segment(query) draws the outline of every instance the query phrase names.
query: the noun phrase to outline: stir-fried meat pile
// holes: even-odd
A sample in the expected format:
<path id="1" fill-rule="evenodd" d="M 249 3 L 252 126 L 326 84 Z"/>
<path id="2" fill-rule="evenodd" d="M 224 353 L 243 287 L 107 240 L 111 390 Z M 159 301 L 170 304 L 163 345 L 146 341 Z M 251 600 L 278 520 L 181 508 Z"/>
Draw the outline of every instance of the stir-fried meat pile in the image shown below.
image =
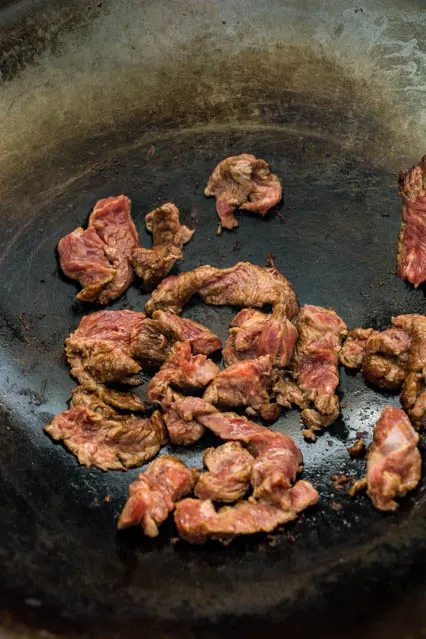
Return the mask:
<path id="1" fill-rule="evenodd" d="M 216 207 L 220 222 L 220 228 L 233 229 L 239 225 L 233 212 L 238 209 L 256 212 L 263 216 L 282 199 L 282 188 L 279 178 L 270 172 L 269 165 L 263 160 L 249 154 L 242 154 L 238 156 L 230 157 L 220 162 L 213 172 L 208 181 L 204 195 L 216 197 Z"/>
<path id="2" fill-rule="evenodd" d="M 402 199 L 402 224 L 398 244 L 397 261 L 398 273 L 400 277 L 407 280 L 417 288 L 420 284 L 426 280 L 426 156 L 424 156 L 419 164 L 408 170 L 401 171 L 399 177 L 399 188 Z"/>
<path id="3" fill-rule="evenodd" d="M 194 475 L 185 465 L 182 461 L 173 456 L 163 455 L 151 463 L 145 472 L 140 474 L 138 480 L 131 484 L 129 488 L 129 497 L 118 520 L 118 528 L 122 529 L 140 524 L 146 536 L 155 537 L 159 534 L 159 527 L 172 511 L 176 501 L 182 498 L 192 490 L 194 483 Z"/>
<path id="4" fill-rule="evenodd" d="M 289 321 L 285 312 L 285 307 L 281 304 L 277 304 L 274 308 L 272 314 L 265 314 L 254 309 L 244 309 L 237 314 L 232 321 L 229 338 L 223 350 L 223 355 L 226 365 L 230 366 L 244 360 L 253 359 L 265 355 L 269 355 L 274 366 L 281 368 L 287 366 L 291 359 L 297 339 L 297 331 L 293 323 Z"/>
<path id="5" fill-rule="evenodd" d="M 350 492 L 353 494 L 367 485 L 367 493 L 376 508 L 385 511 L 393 511 L 399 506 L 395 499 L 404 496 L 416 487 L 421 477 L 421 457 L 417 446 L 419 437 L 403 410 L 387 406 L 383 411 L 374 429 L 374 438 L 368 454 L 367 465 L 367 478 L 355 483 Z"/>
<path id="6" fill-rule="evenodd" d="M 204 395 L 205 400 L 222 408 L 231 407 L 248 407 L 247 412 L 251 414 L 259 414 L 264 420 L 273 421 L 278 418 L 281 410 L 279 405 L 271 402 L 271 395 L 273 384 L 273 370 L 269 354 L 255 359 L 242 361 L 231 366 L 222 371 L 216 376 L 207 389 Z"/>
<path id="7" fill-rule="evenodd" d="M 203 461 L 208 471 L 201 474 L 196 482 L 194 493 L 198 499 L 209 499 L 216 502 L 231 503 L 239 500 L 247 493 L 250 487 L 250 482 L 254 457 L 238 442 L 231 441 L 217 447 L 207 449 L 204 454 Z"/>
<path id="8" fill-rule="evenodd" d="M 282 304 L 288 319 L 294 318 L 298 310 L 297 301 L 292 285 L 278 270 L 273 264 L 264 268 L 247 262 L 239 262 L 235 266 L 224 269 L 220 269 L 209 266 L 202 266 L 188 272 L 166 278 L 153 292 L 150 299 L 144 307 L 149 316 L 156 310 L 165 310 L 180 314 L 183 308 L 196 293 L 205 303 L 215 305 L 230 305 L 252 307 L 261 307 L 266 304 Z"/>
<path id="9" fill-rule="evenodd" d="M 285 376 L 278 380 L 274 389 L 277 395 L 277 403 L 287 407 L 294 403 L 302 409 L 302 418 L 305 425 L 304 437 L 315 441 L 316 437 L 315 432 L 333 423 L 339 415 L 340 411 L 338 398 L 335 392 L 339 383 L 338 359 L 343 337 L 346 333 L 346 325 L 343 321 L 334 311 L 317 306 L 305 305 L 301 310 L 297 324 L 297 328 L 299 336 L 290 378 Z"/>
<path id="10" fill-rule="evenodd" d="M 123 195 L 104 199 L 97 202 L 89 218 L 89 224 L 86 230 L 80 227 L 60 240 L 58 245 L 61 267 L 65 275 L 80 282 L 83 288 L 77 295 L 77 299 L 88 302 L 96 302 L 103 305 L 107 304 L 120 296 L 126 290 L 133 280 L 133 270 L 131 260 L 131 256 L 134 249 L 139 246 L 139 237 L 130 212 L 130 200 Z"/>
<path id="11" fill-rule="evenodd" d="M 170 272 L 177 260 L 181 260 L 183 256 L 182 251 L 183 246 L 190 240 L 194 232 L 180 223 L 178 208 L 172 203 L 167 203 L 146 215 L 145 220 L 146 228 L 152 235 L 152 249 L 147 249 L 140 247 L 134 249 L 132 253 L 133 266 L 137 275 L 143 279 L 146 288 L 152 289 Z"/>
<path id="12" fill-rule="evenodd" d="M 74 391 L 70 409 L 56 416 L 45 429 L 53 439 L 63 441 L 67 448 L 76 455 L 80 464 L 87 466 L 96 466 L 102 470 L 119 469 L 123 470 L 133 466 L 139 466 L 152 458 L 167 441 L 163 420 L 159 411 L 154 412 L 150 419 L 132 415 L 120 415 L 112 408 L 101 401 L 96 395 L 79 387 Z"/>

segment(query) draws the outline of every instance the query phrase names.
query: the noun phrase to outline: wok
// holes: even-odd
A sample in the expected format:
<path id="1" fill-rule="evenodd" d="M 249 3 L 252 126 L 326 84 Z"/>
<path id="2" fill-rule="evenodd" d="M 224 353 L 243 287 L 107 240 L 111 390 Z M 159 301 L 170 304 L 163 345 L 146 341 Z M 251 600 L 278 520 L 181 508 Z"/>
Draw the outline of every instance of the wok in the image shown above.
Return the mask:
<path id="1" fill-rule="evenodd" d="M 59 238 L 84 222 L 96 199 L 123 192 L 132 199 L 133 215 L 146 247 L 151 244 L 142 227 L 145 213 L 169 199 L 179 205 L 184 222 L 197 230 L 177 271 L 207 263 L 224 268 L 244 259 L 263 265 L 270 253 L 295 287 L 301 304 L 308 302 L 333 307 L 350 326 L 387 327 L 392 314 L 425 311 L 424 289 L 415 290 L 395 276 L 395 242 L 401 217 L 396 185 L 397 171 L 416 163 L 425 151 L 425 9 L 423 0 L 333 0 L 271 0 L 267 3 L 232 0 L 144 0 L 2 1 L 1 6 L 0 176 L 1 199 L 0 430 L 0 603 L 3 637 L 152 636 L 173 637 L 258 636 L 379 637 L 415 637 L 425 635 L 426 498 L 424 481 L 395 514 L 379 514 L 364 495 L 354 500 L 333 488 L 330 473 L 363 474 L 363 461 L 350 459 L 346 449 L 362 433 L 369 442 L 376 418 L 385 404 L 398 404 L 398 398 L 369 389 L 358 376 L 341 372 L 342 417 L 311 446 L 302 440 L 298 411 L 287 411 L 274 427 L 293 435 L 305 455 L 305 477 L 318 487 L 322 501 L 281 533 L 238 540 L 226 549 L 214 543 L 199 548 L 172 542 L 173 524 L 165 524 L 158 540 L 146 540 L 138 530 L 116 533 L 116 519 L 139 468 L 125 473 L 84 469 L 63 447 L 52 442 L 41 430 L 53 415 L 63 410 L 74 386 L 63 357 L 63 339 L 93 307 L 75 301 L 76 286 L 61 276 L 55 251 Z M 255 216 L 241 215 L 239 230 L 218 237 L 214 201 L 204 199 L 203 188 L 210 173 L 221 158 L 247 151 L 266 159 L 284 182 L 283 208 L 263 221 Z M 195 302 L 186 313 L 224 336 L 235 309 L 207 307 Z M 135 285 L 111 307 L 142 310 L 147 296 Z M 175 451 L 189 464 L 199 464 L 208 437 L 193 448 Z"/>

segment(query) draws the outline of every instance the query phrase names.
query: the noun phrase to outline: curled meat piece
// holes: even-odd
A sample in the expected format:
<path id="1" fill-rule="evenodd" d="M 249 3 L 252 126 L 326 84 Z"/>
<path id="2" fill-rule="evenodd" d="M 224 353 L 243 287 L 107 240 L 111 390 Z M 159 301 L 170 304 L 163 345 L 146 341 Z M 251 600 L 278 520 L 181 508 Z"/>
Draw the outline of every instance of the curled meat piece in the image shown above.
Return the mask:
<path id="1" fill-rule="evenodd" d="M 252 468 L 254 457 L 238 442 L 231 441 L 214 448 L 209 448 L 204 452 L 203 461 L 208 470 L 200 475 L 195 485 L 194 494 L 200 499 L 208 499 L 219 502 L 232 503 L 243 497 L 249 491 Z"/>
<path id="2" fill-rule="evenodd" d="M 154 312 L 152 316 L 153 320 L 159 322 L 164 333 L 171 336 L 174 341 L 186 342 L 190 343 L 193 354 L 201 354 L 208 355 L 220 349 L 222 345 L 220 338 L 206 327 L 196 322 L 169 312 L 160 310 Z"/>
<path id="3" fill-rule="evenodd" d="M 159 527 L 167 518 L 174 508 L 175 502 L 191 492 L 194 484 L 194 476 L 184 463 L 175 457 L 166 455 L 162 455 L 150 464 L 146 471 L 140 474 L 138 479 L 129 486 L 129 497 L 118 520 L 118 528 L 122 529 L 133 526 L 140 525 L 145 535 L 155 538 L 159 533 Z"/>
<path id="4" fill-rule="evenodd" d="M 107 304 L 120 296 L 126 290 L 133 280 L 133 270 L 131 262 L 132 251 L 139 246 L 139 237 L 131 217 L 130 208 L 130 200 L 123 195 L 103 199 L 97 202 L 89 218 L 88 228 L 84 230 L 80 227 L 60 240 L 58 247 L 61 267 L 65 275 L 80 282 L 83 288 L 77 295 L 77 299 L 88 302 L 96 302 L 103 305 Z"/>
<path id="5" fill-rule="evenodd" d="M 403 386 L 401 396 L 401 404 L 408 414 L 413 424 L 418 428 L 426 428 L 426 317 L 422 315 L 404 315 L 397 318 L 395 320 L 408 330 L 411 339 L 408 361 L 408 371 Z"/>
<path id="6" fill-rule="evenodd" d="M 424 156 L 419 164 L 408 170 L 401 171 L 399 175 L 399 190 L 402 200 L 402 222 L 399 236 L 397 254 L 397 267 L 399 276 L 413 284 L 416 288 L 426 280 L 426 156 Z"/>
<path id="7" fill-rule="evenodd" d="M 261 307 L 266 304 L 282 304 L 287 317 L 291 319 L 297 314 L 298 308 L 296 297 L 292 286 L 288 280 L 280 273 L 272 262 L 266 267 L 262 267 L 246 262 L 239 262 L 233 267 L 221 269 L 206 265 L 176 276 L 169 276 L 154 290 L 149 301 L 145 304 L 145 309 L 148 315 L 152 315 L 156 310 L 164 310 L 179 314 L 195 293 L 205 302 L 214 305 L 230 305 L 256 307 Z"/>
<path id="8" fill-rule="evenodd" d="M 218 373 L 204 393 L 204 399 L 212 404 L 222 407 L 248 407 L 247 412 L 254 414 L 258 413 L 264 420 L 274 421 L 280 416 L 280 406 L 275 403 L 271 403 L 271 394 L 273 383 L 273 370 L 270 357 L 266 355 L 256 359 L 239 362 Z"/>
<path id="9" fill-rule="evenodd" d="M 226 365 L 230 366 L 240 361 L 256 358 L 265 355 L 269 355 L 274 366 L 281 368 L 287 366 L 291 359 L 297 339 L 297 331 L 294 325 L 288 320 L 283 304 L 276 304 L 271 315 L 262 313 L 254 309 L 244 309 L 235 316 L 231 324 L 230 335 L 223 350 L 223 355 Z"/>
<path id="10" fill-rule="evenodd" d="M 410 337 L 403 329 L 397 328 L 390 328 L 379 333 L 375 332 L 367 341 L 365 349 L 365 355 L 362 361 L 361 368 L 364 378 L 369 382 L 378 387 L 390 390 L 398 390 L 404 381 L 410 345 Z"/>
<path id="11" fill-rule="evenodd" d="M 270 172 L 269 166 L 265 161 L 250 154 L 243 154 L 230 157 L 219 163 L 211 175 L 204 192 L 206 196 L 216 196 L 216 207 L 220 222 L 220 228 L 233 229 L 239 225 L 233 213 L 237 208 L 259 213 L 262 217 L 275 205 L 282 199 L 282 188 L 279 178 Z"/>
<path id="12" fill-rule="evenodd" d="M 349 331 L 339 354 L 339 360 L 341 364 L 350 369 L 360 369 L 366 350 L 366 345 L 369 338 L 379 333 L 371 328 L 365 329 L 357 328 Z"/>
<path id="13" fill-rule="evenodd" d="M 157 285 L 170 271 L 176 262 L 183 258 L 182 247 L 191 239 L 194 232 L 180 223 L 178 208 L 172 203 L 167 203 L 146 215 L 145 220 L 146 228 L 152 235 L 152 249 L 137 247 L 132 252 L 132 260 L 136 274 L 143 279 L 146 288 L 151 289 Z"/>
<path id="14" fill-rule="evenodd" d="M 387 406 L 383 411 L 374 429 L 374 435 L 373 442 L 368 453 L 367 464 L 367 475 L 366 480 L 361 480 L 352 486 L 351 494 L 355 493 L 366 485 L 368 495 L 377 509 L 385 511 L 392 511 L 398 508 L 398 504 L 394 499 L 405 496 L 407 492 L 413 490 L 417 485 L 421 476 L 421 457 L 417 446 L 419 437 L 403 410 Z"/>
<path id="15" fill-rule="evenodd" d="M 95 466 L 103 470 L 124 469 L 140 465 L 152 458 L 167 441 L 167 437 L 161 414 L 156 410 L 150 418 L 142 418 L 135 415 L 120 415 L 113 409 L 100 400 L 98 396 L 79 387 L 74 391 L 70 409 L 63 412 L 55 417 L 45 430 L 53 439 L 60 441 L 77 457 L 79 463 L 88 467 Z"/>

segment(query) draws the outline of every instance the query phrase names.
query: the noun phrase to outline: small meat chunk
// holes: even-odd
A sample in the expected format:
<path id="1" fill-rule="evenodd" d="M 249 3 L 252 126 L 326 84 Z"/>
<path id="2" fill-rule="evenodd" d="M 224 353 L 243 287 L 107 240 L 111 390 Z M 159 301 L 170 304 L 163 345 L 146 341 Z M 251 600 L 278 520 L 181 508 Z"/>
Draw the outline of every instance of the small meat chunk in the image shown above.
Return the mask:
<path id="1" fill-rule="evenodd" d="M 132 415 L 120 415 L 96 396 L 79 387 L 74 393 L 70 409 L 58 414 L 44 430 L 54 439 L 60 441 L 76 456 L 80 464 L 88 467 L 95 466 L 105 471 L 115 469 L 124 470 L 131 467 L 141 465 L 153 457 L 167 441 L 166 432 L 161 414 L 156 410 L 149 419 Z"/>
<path id="2" fill-rule="evenodd" d="M 349 454 L 352 458 L 356 458 L 364 456 L 364 455 L 366 451 L 366 447 L 364 442 L 362 439 L 358 439 L 352 446 L 347 449 Z"/>
<path id="3" fill-rule="evenodd" d="M 262 267 L 246 262 L 239 262 L 235 266 L 225 269 L 220 269 L 209 266 L 202 266 L 188 272 L 166 278 L 153 292 L 150 299 L 144 307 L 148 315 L 152 315 L 154 311 L 164 310 L 179 314 L 194 294 L 198 294 L 205 303 L 215 305 L 230 305 L 256 307 L 261 307 L 266 304 L 283 304 L 287 318 L 291 319 L 297 314 L 298 308 L 296 297 L 292 285 L 276 268 L 272 263 L 266 267 Z"/>
<path id="4" fill-rule="evenodd" d="M 275 403 L 271 403 L 271 394 L 273 383 L 273 370 L 269 354 L 256 359 L 239 362 L 218 373 L 205 392 L 204 399 L 208 402 L 223 408 L 230 407 L 248 407 L 249 413 L 259 414 L 264 420 L 274 421 L 279 417 L 280 407 Z"/>
<path id="5" fill-rule="evenodd" d="M 89 218 L 88 228 L 84 230 L 80 227 L 60 240 L 58 247 L 61 267 L 65 275 L 80 282 L 83 288 L 77 296 L 79 300 L 98 303 L 104 305 L 114 300 L 123 294 L 133 280 L 133 270 L 131 260 L 131 255 L 134 249 L 139 246 L 139 237 L 130 212 L 130 200 L 123 195 L 103 199 L 97 202 Z"/>
<path id="6" fill-rule="evenodd" d="M 152 235 L 152 249 L 147 249 L 140 247 L 135 248 L 132 253 L 133 266 L 137 275 L 142 278 L 147 289 L 152 289 L 170 272 L 177 260 L 183 259 L 182 247 L 191 239 L 194 232 L 180 223 L 178 208 L 172 203 L 167 203 L 145 215 L 146 228 Z"/>
<path id="7" fill-rule="evenodd" d="M 319 497 L 317 491 L 307 481 L 299 480 L 294 486 L 287 491 L 287 502 L 286 507 L 278 506 L 268 502 L 252 500 L 242 501 L 233 506 L 226 506 L 216 511 L 211 500 L 200 500 L 188 498 L 181 501 L 176 505 L 174 517 L 179 535 L 188 542 L 194 544 L 202 544 L 211 538 L 228 545 L 237 536 L 272 531 L 279 526 L 295 519 L 299 513 L 317 502 Z"/>
<path id="8" fill-rule="evenodd" d="M 242 154 L 238 156 L 230 157 L 219 163 L 210 177 L 206 188 L 204 192 L 206 196 L 216 196 L 216 207 L 220 222 L 220 226 L 230 230 L 238 226 L 234 213 L 236 209 L 246 210 L 259 213 L 262 217 L 275 205 L 282 199 L 282 188 L 279 178 L 270 172 L 269 165 L 263 160 L 249 154 Z"/>
<path id="9" fill-rule="evenodd" d="M 140 525 L 145 535 L 149 537 L 157 537 L 159 533 L 159 527 L 167 518 L 174 508 L 175 502 L 191 492 L 194 484 L 194 477 L 192 472 L 186 467 L 184 463 L 175 457 L 166 455 L 162 455 L 150 464 L 146 471 L 140 474 L 138 479 L 129 486 L 129 497 L 118 520 L 118 528 L 122 529 L 133 526 Z"/>
<path id="10" fill-rule="evenodd" d="M 208 499 L 219 502 L 232 503 L 243 497 L 249 491 L 252 468 L 254 458 L 240 443 L 231 441 L 214 448 L 209 448 L 204 452 L 203 461 L 208 471 L 201 474 L 195 486 L 194 493 L 200 499 Z"/>
<path id="11" fill-rule="evenodd" d="M 220 349 L 222 345 L 220 338 L 206 327 L 189 319 L 181 317 L 173 313 L 159 310 L 154 312 L 152 316 L 153 320 L 159 321 L 165 334 L 172 336 L 174 341 L 186 342 L 190 343 L 193 354 L 201 354 L 208 355 Z"/>
<path id="12" fill-rule="evenodd" d="M 398 504 L 394 499 L 405 496 L 407 492 L 413 490 L 417 485 L 421 476 L 421 457 L 417 446 L 419 437 L 403 410 L 387 406 L 383 411 L 374 429 L 373 442 L 368 454 L 367 463 L 367 493 L 376 508 L 383 511 L 392 511 L 398 509 Z M 354 485 L 352 492 L 354 493 L 365 483 L 362 481 Z"/>
<path id="13" fill-rule="evenodd" d="M 230 366 L 244 360 L 253 359 L 265 355 L 269 355 L 274 366 L 281 368 L 286 367 L 292 357 L 297 339 L 297 331 L 293 323 L 288 320 L 283 305 L 277 303 L 271 315 L 265 314 L 253 309 L 244 309 L 235 316 L 231 324 L 230 336 L 223 350 L 223 355 L 226 365 Z"/>
<path id="14" fill-rule="evenodd" d="M 410 419 L 416 428 L 426 428 L 426 317 L 422 315 L 407 315 L 401 316 L 395 319 L 409 331 L 410 339 L 410 345 L 408 361 L 408 371 L 403 385 L 401 397 L 401 404 L 408 414 Z"/>
<path id="15" fill-rule="evenodd" d="M 418 164 L 410 169 L 401 171 L 399 175 L 399 190 L 402 200 L 402 222 L 399 236 L 397 254 L 397 267 L 399 276 L 413 284 L 416 289 L 426 278 L 426 155 Z"/>
<path id="16" fill-rule="evenodd" d="M 365 349 L 365 355 L 362 361 L 361 368 L 364 378 L 370 383 L 380 388 L 391 390 L 398 390 L 404 381 L 410 345 L 410 337 L 403 329 L 397 328 L 390 328 L 379 333 L 375 332 L 367 341 Z"/>
<path id="17" fill-rule="evenodd" d="M 346 339 L 339 354 L 340 363 L 346 367 L 352 369 L 358 369 L 361 367 L 363 359 L 365 355 L 367 341 L 371 337 L 378 334 L 378 332 L 371 328 L 365 329 L 357 328 L 348 332 Z"/>

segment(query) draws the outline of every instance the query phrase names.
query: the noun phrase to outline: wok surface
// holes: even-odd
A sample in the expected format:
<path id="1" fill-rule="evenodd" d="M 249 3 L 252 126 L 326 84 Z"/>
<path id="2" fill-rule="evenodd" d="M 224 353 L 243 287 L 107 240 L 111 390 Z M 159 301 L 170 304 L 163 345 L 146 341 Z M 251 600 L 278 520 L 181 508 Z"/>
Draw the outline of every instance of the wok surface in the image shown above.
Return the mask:
<path id="1" fill-rule="evenodd" d="M 267 12 L 250 2 L 173 2 L 164 7 L 155 2 L 70 3 L 64 12 L 57 3 L 8 3 L 3 9 L 2 107 L 0 173 L 1 186 L 0 445 L 0 533 L 1 603 L 5 627 L 23 619 L 30 634 L 45 626 L 53 632 L 136 635 L 143 627 L 155 634 L 231 636 L 241 626 L 250 637 L 287 630 L 330 637 L 359 614 L 359 626 L 346 629 L 347 636 L 372 636 L 385 627 L 389 637 L 401 637 L 401 628 L 419 633 L 425 622 L 421 613 L 426 545 L 424 481 L 394 515 L 376 513 L 365 495 L 354 500 L 333 490 L 330 473 L 363 474 L 363 461 L 350 459 L 346 449 L 363 433 L 370 442 L 372 427 L 385 404 L 398 404 L 398 398 L 369 389 L 359 377 L 341 372 L 342 417 L 312 445 L 302 441 L 299 411 L 287 411 L 273 427 L 291 434 L 303 451 L 306 477 L 320 490 L 321 502 L 281 533 L 237 541 L 227 548 L 212 543 L 200 548 L 170 541 L 174 526 L 166 524 L 157 540 L 145 540 L 138 531 L 116 532 L 116 519 L 139 468 L 125 473 L 83 469 L 61 445 L 54 444 L 41 430 L 54 414 L 64 409 L 73 386 L 63 354 L 63 340 L 84 314 L 97 309 L 75 301 L 76 286 L 60 275 L 55 248 L 61 236 L 84 222 L 97 198 L 120 193 L 128 194 L 143 245 L 151 246 L 143 226 L 144 214 L 165 201 L 175 201 L 186 224 L 197 229 L 176 272 L 208 263 L 223 268 L 245 259 L 263 265 L 270 254 L 295 287 L 299 301 L 333 307 L 350 326 L 387 327 L 393 314 L 424 311 L 424 289 L 415 290 L 395 276 L 395 242 L 401 218 L 396 186 L 397 171 L 420 160 L 425 123 L 420 101 L 425 55 L 419 48 L 425 20 L 419 3 L 372 2 L 360 9 L 343 0 L 325 10 L 320 2 L 271 2 Z M 239 215 L 240 229 L 218 237 L 214 202 L 202 196 L 206 179 L 221 158 L 247 151 L 266 159 L 284 182 L 284 206 L 264 220 L 248 215 Z M 196 301 L 185 313 L 225 337 L 235 309 L 207 307 Z M 190 449 L 164 447 L 163 453 L 176 452 L 186 463 L 200 466 L 202 450 L 214 440 L 207 437 Z M 135 284 L 112 308 L 142 310 L 146 297 Z"/>

